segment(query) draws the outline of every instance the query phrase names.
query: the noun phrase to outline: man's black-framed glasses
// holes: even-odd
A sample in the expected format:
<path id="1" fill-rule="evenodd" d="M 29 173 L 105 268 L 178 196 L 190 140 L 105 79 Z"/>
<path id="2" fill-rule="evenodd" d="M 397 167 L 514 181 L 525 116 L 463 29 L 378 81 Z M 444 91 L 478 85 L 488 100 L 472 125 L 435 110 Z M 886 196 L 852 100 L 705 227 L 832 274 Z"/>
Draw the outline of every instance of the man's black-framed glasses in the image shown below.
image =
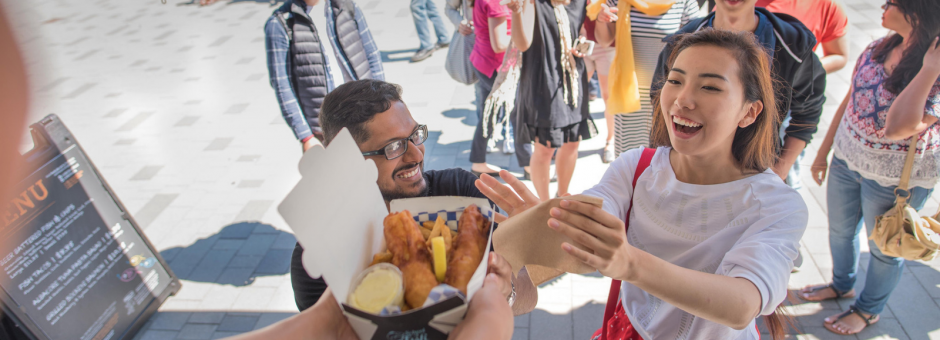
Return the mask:
<path id="1" fill-rule="evenodd" d="M 886 9 L 889 7 L 894 6 L 898 6 L 898 4 L 892 0 L 886 0 L 884 5 L 883 6 L 884 9 Z"/>
<path id="2" fill-rule="evenodd" d="M 362 152 L 362 156 L 369 156 L 384 155 L 389 160 L 395 159 L 405 154 L 408 149 L 409 139 L 416 147 L 422 144 L 428 139 L 428 131 L 426 125 L 419 125 L 409 137 L 393 141 L 385 146 L 384 148 L 376 151 Z"/>

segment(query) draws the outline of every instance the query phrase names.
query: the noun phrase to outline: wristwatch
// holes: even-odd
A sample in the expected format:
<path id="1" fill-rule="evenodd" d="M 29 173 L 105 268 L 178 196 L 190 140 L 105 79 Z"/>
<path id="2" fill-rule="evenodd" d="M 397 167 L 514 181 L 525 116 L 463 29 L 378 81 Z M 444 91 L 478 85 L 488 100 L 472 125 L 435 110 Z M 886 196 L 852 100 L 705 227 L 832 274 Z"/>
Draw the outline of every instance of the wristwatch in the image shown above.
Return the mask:
<path id="1" fill-rule="evenodd" d="M 510 281 L 511 285 L 511 292 L 509 296 L 507 297 L 507 301 L 510 306 L 511 307 L 514 303 L 516 295 L 516 293 L 513 280 L 512 281 L 512 277 Z"/>

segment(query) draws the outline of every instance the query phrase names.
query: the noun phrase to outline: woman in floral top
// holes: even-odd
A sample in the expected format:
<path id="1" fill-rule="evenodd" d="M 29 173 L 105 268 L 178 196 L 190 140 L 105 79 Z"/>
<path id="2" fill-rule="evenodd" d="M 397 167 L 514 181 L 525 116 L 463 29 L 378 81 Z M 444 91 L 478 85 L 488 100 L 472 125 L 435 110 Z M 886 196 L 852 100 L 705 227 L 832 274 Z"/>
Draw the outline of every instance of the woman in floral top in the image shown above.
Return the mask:
<path id="1" fill-rule="evenodd" d="M 822 184 L 829 169 L 827 200 L 829 216 L 830 242 L 833 264 L 833 282 L 826 285 L 807 287 L 801 291 L 801 298 L 812 301 L 856 297 L 854 305 L 847 311 L 827 318 L 823 326 L 837 334 L 855 334 L 877 321 L 891 293 L 899 281 L 905 260 L 884 255 L 873 242 L 869 242 L 871 256 L 863 290 L 856 294 L 853 288 L 856 282 L 860 250 L 858 236 L 863 222 L 871 234 L 877 216 L 889 210 L 895 202 L 894 190 L 898 184 L 912 136 L 918 135 L 917 154 L 910 182 L 910 205 L 917 209 L 922 208 L 940 177 L 940 124 L 935 124 L 940 116 L 940 49 L 937 37 L 940 31 L 940 2 L 933 0 L 889 0 L 885 4 L 882 25 L 895 33 L 871 43 L 858 59 L 849 92 L 839 108 L 812 168 L 812 174 L 817 183 Z M 826 162 L 830 149 L 833 153 L 831 166 Z"/>

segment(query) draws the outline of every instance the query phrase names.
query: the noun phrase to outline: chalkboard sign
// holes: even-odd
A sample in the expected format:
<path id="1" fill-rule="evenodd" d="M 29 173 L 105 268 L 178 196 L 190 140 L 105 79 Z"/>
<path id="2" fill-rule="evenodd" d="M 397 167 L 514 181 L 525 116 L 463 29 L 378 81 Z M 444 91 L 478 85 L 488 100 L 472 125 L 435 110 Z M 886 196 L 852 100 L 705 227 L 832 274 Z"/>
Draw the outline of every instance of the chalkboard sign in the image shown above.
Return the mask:
<path id="1" fill-rule="evenodd" d="M 76 139 L 55 115 L 50 115 L 29 128 L 35 147 L 25 155 L 28 171 L 16 188 L 15 195 L 0 201 L 0 298 L 7 325 L 11 321 L 29 337 L 37 339 L 72 339 L 91 340 L 130 339 L 166 298 L 180 290 L 180 282 L 146 237 L 79 145 Z"/>

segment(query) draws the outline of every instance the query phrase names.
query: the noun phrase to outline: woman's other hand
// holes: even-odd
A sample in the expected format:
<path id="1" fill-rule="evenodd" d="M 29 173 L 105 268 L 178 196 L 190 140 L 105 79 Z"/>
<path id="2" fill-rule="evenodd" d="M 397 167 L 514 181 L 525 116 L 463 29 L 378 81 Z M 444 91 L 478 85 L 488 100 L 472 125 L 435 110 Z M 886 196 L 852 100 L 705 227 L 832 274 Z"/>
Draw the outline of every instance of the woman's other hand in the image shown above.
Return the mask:
<path id="1" fill-rule="evenodd" d="M 601 5 L 602 11 L 598 14 L 597 21 L 600 22 L 609 23 L 617 21 L 619 17 L 618 18 L 617 13 L 619 9 L 615 7 L 609 7 L 606 3 Z"/>
<path id="2" fill-rule="evenodd" d="M 826 177 L 828 169 L 828 158 L 827 160 L 828 153 L 819 152 L 816 157 L 812 166 L 811 167 L 811 175 L 813 179 L 817 184 L 821 186 Z"/>
<path id="3" fill-rule="evenodd" d="M 500 278 L 495 274 L 491 273 L 486 276 L 483 287 L 476 292 L 470 301 L 466 317 L 450 334 L 448 338 L 453 340 L 476 339 L 508 340 L 512 338 L 514 322 L 513 314 L 506 297 L 500 289 Z"/>
<path id="4" fill-rule="evenodd" d="M 473 28 L 472 26 L 466 23 L 462 22 L 458 25 L 458 30 L 462 35 L 466 36 L 474 33 Z"/>
<path id="5" fill-rule="evenodd" d="M 632 257 L 631 253 L 634 249 L 627 243 L 624 222 L 600 208 L 586 203 L 576 201 L 562 200 L 559 208 L 552 208 L 550 212 L 549 227 L 563 234 L 591 252 L 580 249 L 566 242 L 562 244 L 562 249 L 571 255 L 597 270 L 602 274 L 611 278 L 629 281 L 632 275 Z"/>
<path id="6" fill-rule="evenodd" d="M 511 217 L 516 215 L 540 203 L 541 202 L 522 182 L 505 170 L 500 170 L 500 177 L 508 184 L 501 184 L 494 178 L 488 175 L 484 174 L 475 183 L 476 187 L 486 196 L 504 211 Z M 508 217 L 498 213 L 494 218 L 497 223 L 504 221 Z"/>

